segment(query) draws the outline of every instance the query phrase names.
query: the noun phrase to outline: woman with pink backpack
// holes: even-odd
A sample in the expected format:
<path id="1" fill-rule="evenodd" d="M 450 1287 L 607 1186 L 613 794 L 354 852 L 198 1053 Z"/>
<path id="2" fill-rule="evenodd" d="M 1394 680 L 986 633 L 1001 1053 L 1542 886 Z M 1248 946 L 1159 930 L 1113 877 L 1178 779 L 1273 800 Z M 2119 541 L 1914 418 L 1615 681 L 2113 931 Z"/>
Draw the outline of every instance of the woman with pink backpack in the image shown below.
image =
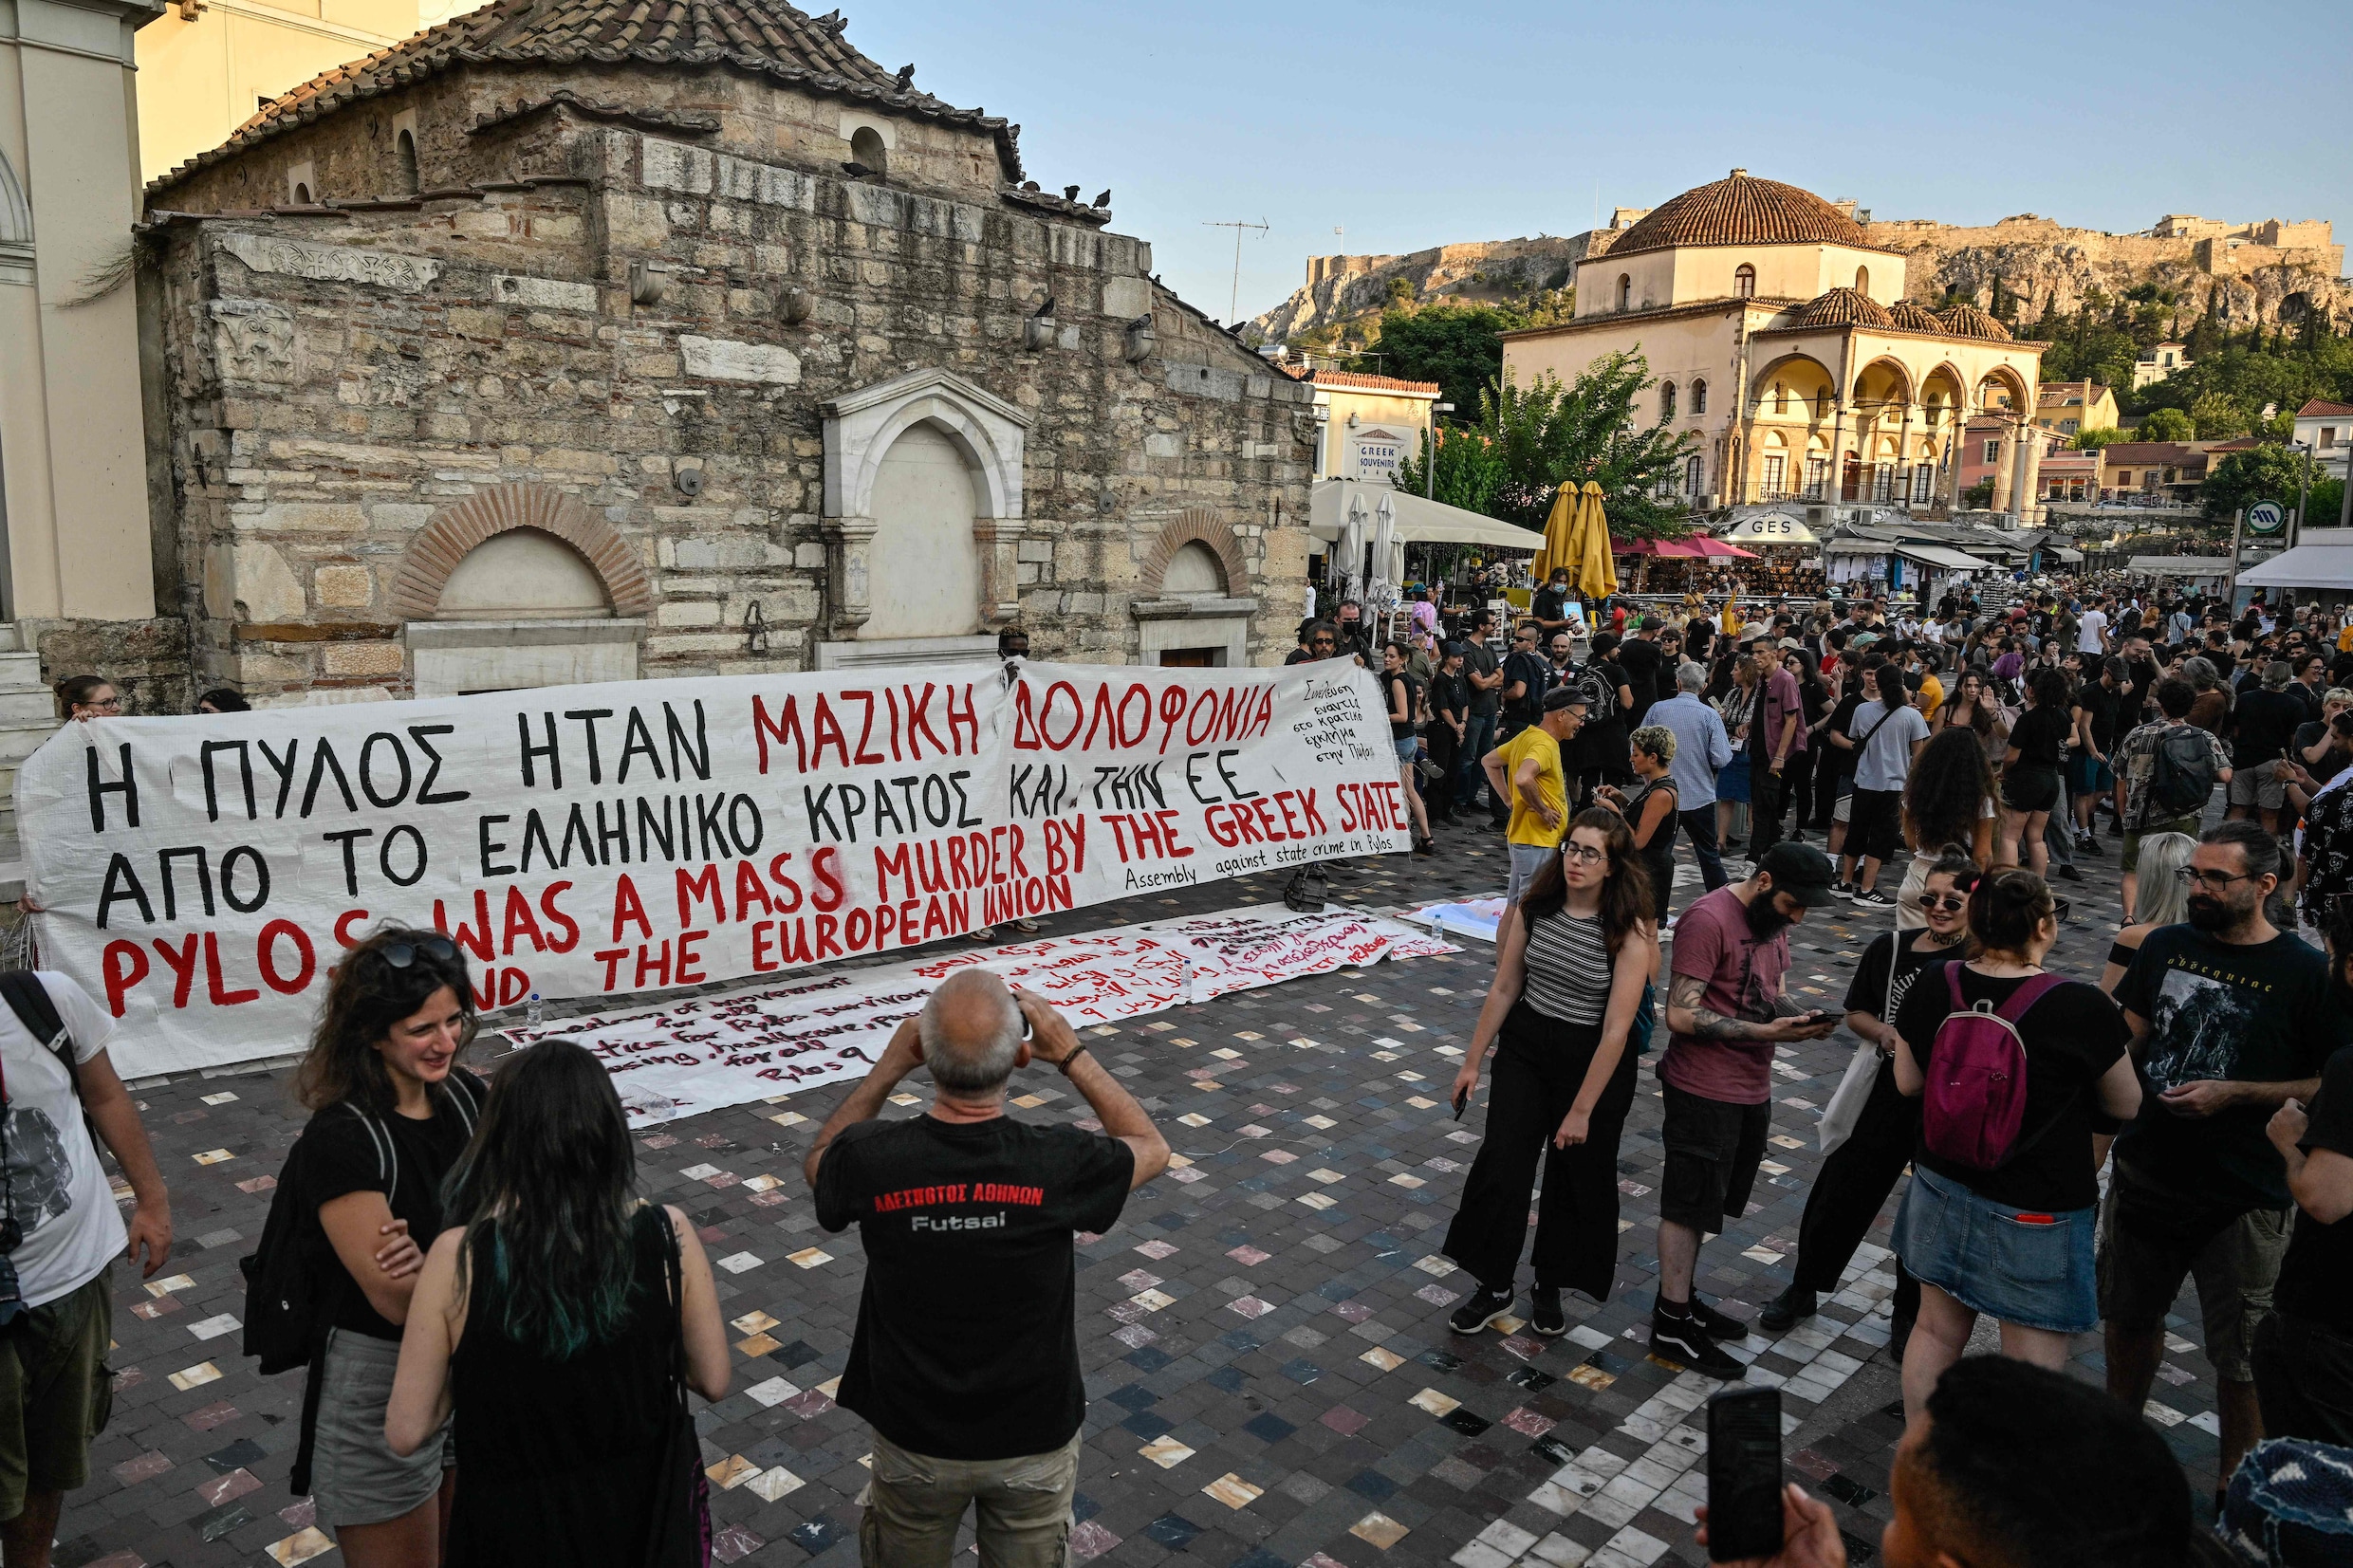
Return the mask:
<path id="1" fill-rule="evenodd" d="M 2055 903 L 2041 876 L 2015 867 L 1992 871 L 1971 892 L 1968 915 L 1976 956 L 1945 965 L 1931 983 L 1914 986 L 1897 1009 L 1894 1069 L 1900 1093 L 1922 1098 L 1922 1136 L 1893 1240 L 1905 1270 L 1922 1284 L 1919 1315 L 1902 1361 L 1906 1416 L 1916 1419 L 1944 1371 L 1963 1355 L 1980 1314 L 2000 1320 L 2002 1354 L 2057 1370 L 2066 1364 L 2069 1337 L 2099 1326 L 2094 1261 L 2097 1188 L 2092 1155 L 2095 1113 L 2128 1121 L 2139 1109 L 2140 1091 L 2121 1013 L 2097 987 L 2046 972 L 2041 963 L 2056 937 Z"/>

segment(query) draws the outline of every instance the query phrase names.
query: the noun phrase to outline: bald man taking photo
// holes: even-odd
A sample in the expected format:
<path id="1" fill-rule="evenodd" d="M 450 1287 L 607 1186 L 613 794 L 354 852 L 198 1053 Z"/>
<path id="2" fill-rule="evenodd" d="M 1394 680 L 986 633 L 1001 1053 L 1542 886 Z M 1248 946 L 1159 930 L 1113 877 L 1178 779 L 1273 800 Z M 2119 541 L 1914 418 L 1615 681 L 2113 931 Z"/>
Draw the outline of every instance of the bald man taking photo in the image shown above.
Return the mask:
<path id="1" fill-rule="evenodd" d="M 944 982 L 819 1132 L 805 1164 L 820 1224 L 830 1233 L 859 1225 L 868 1267 L 839 1403 L 867 1418 L 875 1430 L 871 1480 L 861 1533 L 862 1562 L 897 1568 L 948 1568 L 965 1510 L 975 1505 L 980 1560 L 1011 1568 L 1057 1568 L 1065 1562 L 1085 1399 L 1075 1335 L 1074 1232 L 1110 1230 L 1129 1192 L 1166 1170 L 1170 1149 L 1137 1102 L 1046 1001 L 982 969 L 966 969 Z M 1008 1080 L 1033 1061 L 1062 1073 L 1091 1108 L 1104 1132 L 1012 1120 L 1004 1111 Z M 876 1119 L 899 1083 L 919 1066 L 930 1069 L 935 1096 L 925 1115 L 887 1122 Z"/>

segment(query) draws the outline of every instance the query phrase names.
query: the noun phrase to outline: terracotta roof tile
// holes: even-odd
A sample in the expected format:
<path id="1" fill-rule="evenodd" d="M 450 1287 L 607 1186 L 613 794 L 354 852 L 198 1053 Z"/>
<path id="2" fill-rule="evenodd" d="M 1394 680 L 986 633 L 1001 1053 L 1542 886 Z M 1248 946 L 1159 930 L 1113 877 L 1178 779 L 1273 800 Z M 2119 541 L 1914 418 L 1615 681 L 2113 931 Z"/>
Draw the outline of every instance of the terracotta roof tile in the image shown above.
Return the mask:
<path id="1" fill-rule="evenodd" d="M 1605 252 L 1617 256 L 1671 248 L 1828 243 L 1873 250 L 1886 249 L 1871 243 L 1859 224 L 1815 194 L 1795 186 L 1753 177 L 1736 168 L 1728 177 L 1676 195 L 1634 224 Z"/>
<path id="2" fill-rule="evenodd" d="M 2010 330 L 1994 317 L 1972 304 L 1964 302 L 1954 304 L 1939 314 L 1939 319 L 1948 334 L 1955 337 L 1987 341 L 2012 341 L 2013 336 Z"/>
<path id="3" fill-rule="evenodd" d="M 2312 398 L 2297 411 L 2297 417 L 2353 415 L 2353 405 L 2316 398 Z"/>
<path id="4" fill-rule="evenodd" d="M 1441 390 L 1439 383 L 1426 382 L 1357 373 L 1317 369 L 1301 378 L 1322 387 L 1436 395 Z"/>
<path id="5" fill-rule="evenodd" d="M 1918 303 L 1908 299 L 1899 301 L 1887 308 L 1894 326 L 1909 331 L 1943 334 L 1945 330 L 1944 323 L 1936 314 Z"/>
<path id="6" fill-rule="evenodd" d="M 1846 325 L 1866 325 L 1891 329 L 1898 324 L 1889 310 L 1857 289 L 1843 286 L 1832 288 L 1809 302 L 1798 315 L 1798 324 L 1804 326 Z"/>
<path id="7" fill-rule="evenodd" d="M 977 109 L 960 109 L 919 90 L 847 45 L 840 12 L 815 19 L 781 0 L 493 0 L 492 4 L 423 31 L 397 45 L 324 72 L 266 104 L 221 146 L 197 156 L 150 183 L 150 193 L 167 189 L 205 167 L 353 102 L 398 90 L 465 65 L 567 65 L 586 62 L 687 65 L 726 65 L 824 97 L 993 134 L 1007 180 L 1021 180 L 1017 126 Z"/>

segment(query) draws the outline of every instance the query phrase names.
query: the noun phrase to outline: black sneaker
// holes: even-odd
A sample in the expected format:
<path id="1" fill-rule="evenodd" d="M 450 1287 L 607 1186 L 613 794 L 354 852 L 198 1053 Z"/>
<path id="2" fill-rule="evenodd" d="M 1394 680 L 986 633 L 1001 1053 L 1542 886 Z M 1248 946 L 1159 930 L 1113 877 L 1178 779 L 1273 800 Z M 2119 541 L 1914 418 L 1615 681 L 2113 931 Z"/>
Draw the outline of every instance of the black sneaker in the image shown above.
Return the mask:
<path id="1" fill-rule="evenodd" d="M 1690 1314 L 1700 1329 L 1712 1338 L 1720 1341 L 1745 1342 L 1751 1336 L 1750 1324 L 1713 1308 L 1695 1293 L 1689 1306 Z"/>
<path id="2" fill-rule="evenodd" d="M 1834 884 L 1832 891 L 1836 896 L 1851 901 L 1856 897 L 1856 891 L 1852 884 L 1844 882 L 1839 882 Z"/>
<path id="3" fill-rule="evenodd" d="M 1669 1319 L 1654 1315 L 1649 1349 L 1652 1355 L 1721 1381 L 1742 1380 L 1746 1368 L 1711 1339 L 1692 1319 Z"/>
<path id="4" fill-rule="evenodd" d="M 1859 890 L 1852 895 L 1852 900 L 1859 906 L 1870 908 L 1891 908 L 1895 906 L 1895 900 L 1874 889 Z"/>
<path id="5" fill-rule="evenodd" d="M 2080 853 L 2104 858 L 2104 849 L 2094 835 L 2085 834 L 2078 839 L 2077 847 Z"/>
<path id="6" fill-rule="evenodd" d="M 1566 1324 L 1559 1290 L 1538 1286 L 1531 1291 L 1529 1326 L 1535 1334 L 1547 1337 L 1558 1337 L 1566 1332 Z"/>
<path id="7" fill-rule="evenodd" d="M 1782 1334 L 1816 1314 L 1819 1304 L 1817 1292 L 1792 1284 L 1767 1305 L 1760 1315 L 1757 1324 L 1769 1334 Z"/>
<path id="8" fill-rule="evenodd" d="M 2056 869 L 2056 875 L 2062 879 L 2079 883 L 2084 881 L 2082 874 L 2074 865 L 2063 864 Z"/>
<path id="9" fill-rule="evenodd" d="M 1515 1298 L 1510 1291 L 1491 1289 L 1482 1285 L 1450 1316 L 1450 1327 L 1455 1334 L 1467 1335 L 1478 1333 L 1510 1313 Z"/>

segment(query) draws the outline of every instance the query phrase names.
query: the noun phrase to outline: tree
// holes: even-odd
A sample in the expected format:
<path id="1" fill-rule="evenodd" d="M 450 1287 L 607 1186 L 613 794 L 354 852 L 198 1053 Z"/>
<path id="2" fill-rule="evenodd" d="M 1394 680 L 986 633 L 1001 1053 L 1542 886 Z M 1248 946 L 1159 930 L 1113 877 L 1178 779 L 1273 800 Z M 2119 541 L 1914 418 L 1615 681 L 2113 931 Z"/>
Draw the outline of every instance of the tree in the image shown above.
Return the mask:
<path id="1" fill-rule="evenodd" d="M 2216 391 L 2200 395 L 2190 407 L 2189 414 L 2200 440 L 2225 439 L 2247 434 L 2251 424 L 2248 409 L 2235 398 Z"/>
<path id="2" fill-rule="evenodd" d="M 1995 483 L 1991 479 L 1986 479 L 1967 488 L 1960 492 L 1961 507 L 1965 509 L 1984 509 L 1991 507 Z"/>
<path id="3" fill-rule="evenodd" d="M 2181 409 L 2166 407 L 2154 410 L 2142 417 L 2133 435 L 2136 440 L 2150 441 L 2182 442 L 2196 438 L 2196 428 L 2190 415 Z"/>
<path id="4" fill-rule="evenodd" d="M 2230 452 L 2212 468 L 2198 493 L 2206 518 L 2217 522 L 2227 521 L 2241 508 L 2266 499 L 2292 508 L 2307 477 L 2317 477 L 2317 467 L 2302 453 L 2281 446 L 2266 445 Z"/>
<path id="5" fill-rule="evenodd" d="M 2125 431 L 2112 427 L 2079 430 L 2070 442 L 2071 451 L 2097 452 L 2113 443 L 2129 438 Z"/>
<path id="6" fill-rule="evenodd" d="M 1490 305 L 1436 305 L 1421 307 L 1394 307 L 1381 312 L 1376 355 L 1368 354 L 1349 362 L 1349 370 L 1438 383 L 1441 399 L 1456 405 L 1458 420 L 1475 407 L 1483 389 L 1500 375 L 1502 366 L 1501 334 L 1525 324 L 1518 313 Z"/>
<path id="7" fill-rule="evenodd" d="M 1503 456 L 1491 441 L 1478 431 L 1439 425 L 1435 432 L 1436 485 L 1434 498 L 1441 503 L 1484 515 L 1493 515 L 1494 498 L 1509 477 Z M 1431 494 L 1429 474 L 1416 455 L 1401 460 L 1395 480 L 1397 488 L 1417 494 Z"/>

